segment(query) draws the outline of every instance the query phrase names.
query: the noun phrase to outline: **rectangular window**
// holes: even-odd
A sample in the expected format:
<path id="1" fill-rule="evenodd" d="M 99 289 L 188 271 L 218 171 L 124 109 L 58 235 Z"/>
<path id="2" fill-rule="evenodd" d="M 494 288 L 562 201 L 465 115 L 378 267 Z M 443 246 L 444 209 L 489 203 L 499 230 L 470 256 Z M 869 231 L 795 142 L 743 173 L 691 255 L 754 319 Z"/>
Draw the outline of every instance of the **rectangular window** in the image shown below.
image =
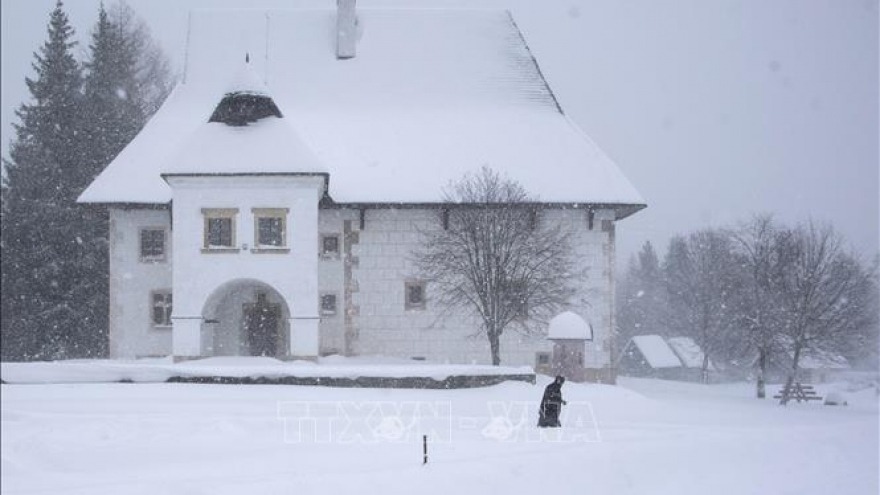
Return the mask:
<path id="1" fill-rule="evenodd" d="M 231 218 L 210 218 L 208 221 L 208 247 L 233 247 L 232 219 Z"/>
<path id="2" fill-rule="evenodd" d="M 236 217 L 239 210 L 235 208 L 229 208 L 225 209 L 202 209 L 204 220 L 204 231 L 203 252 L 237 252 L 236 237 Z"/>
<path id="3" fill-rule="evenodd" d="M 329 258 L 338 257 L 340 248 L 340 236 L 333 234 L 321 235 L 321 256 Z"/>
<path id="4" fill-rule="evenodd" d="M 410 281 L 405 283 L 405 309 L 424 309 L 426 304 L 425 283 L 420 281 Z"/>
<path id="5" fill-rule="evenodd" d="M 156 262 L 165 260 L 165 251 L 166 233 L 164 229 L 151 229 L 142 229 L 140 232 L 140 259 L 144 262 Z"/>
<path id="6" fill-rule="evenodd" d="M 287 222 L 288 208 L 253 208 L 252 212 L 254 216 L 254 247 L 253 252 L 287 252 Z"/>
<path id="7" fill-rule="evenodd" d="M 335 294 L 322 294 L 321 297 L 321 315 L 335 315 L 337 311 L 337 298 Z"/>
<path id="8" fill-rule="evenodd" d="M 283 219 L 275 217 L 258 218 L 258 233 L 257 246 L 264 246 L 280 247 L 284 245 L 283 238 L 284 238 L 283 225 Z"/>
<path id="9" fill-rule="evenodd" d="M 164 291 L 159 292 L 153 292 L 151 295 L 152 321 L 153 325 L 159 327 L 167 327 L 171 326 L 172 303 L 172 296 L 170 292 Z"/>
<path id="10" fill-rule="evenodd" d="M 538 366 L 545 366 L 550 364 L 550 353 L 546 352 L 540 352 L 536 353 L 537 362 Z"/>

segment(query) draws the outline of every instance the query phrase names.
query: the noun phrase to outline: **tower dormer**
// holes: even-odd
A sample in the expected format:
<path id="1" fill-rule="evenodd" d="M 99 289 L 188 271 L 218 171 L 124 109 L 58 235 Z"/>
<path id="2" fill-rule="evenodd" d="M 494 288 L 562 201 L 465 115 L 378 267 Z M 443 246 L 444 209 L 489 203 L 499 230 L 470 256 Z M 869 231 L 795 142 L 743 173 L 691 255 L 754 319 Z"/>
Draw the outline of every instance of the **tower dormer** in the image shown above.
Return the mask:
<path id="1" fill-rule="evenodd" d="M 236 74 L 226 92 L 209 119 L 209 122 L 215 122 L 233 126 L 245 126 L 263 119 L 272 117 L 283 118 L 282 113 L 270 95 L 266 87 L 259 78 L 251 66 L 248 55 L 246 55 L 244 65 Z"/>

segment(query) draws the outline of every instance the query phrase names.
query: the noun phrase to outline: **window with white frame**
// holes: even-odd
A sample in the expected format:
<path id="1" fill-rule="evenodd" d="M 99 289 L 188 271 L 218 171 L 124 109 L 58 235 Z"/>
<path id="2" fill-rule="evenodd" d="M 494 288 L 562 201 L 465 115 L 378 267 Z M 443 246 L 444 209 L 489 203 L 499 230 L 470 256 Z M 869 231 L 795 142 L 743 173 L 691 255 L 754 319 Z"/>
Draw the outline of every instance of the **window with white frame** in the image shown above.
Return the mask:
<path id="1" fill-rule="evenodd" d="M 340 250 L 340 236 L 337 234 L 321 234 L 321 256 L 327 258 L 335 258 L 339 256 Z"/>
<path id="2" fill-rule="evenodd" d="M 166 230 L 159 228 L 145 228 L 140 230 L 140 260 L 143 262 L 159 262 L 166 260 Z"/>
<path id="3" fill-rule="evenodd" d="M 231 252 L 238 251 L 236 241 L 236 219 L 238 212 L 237 208 L 206 208 L 201 210 L 204 217 L 203 252 Z"/>
<path id="4" fill-rule="evenodd" d="M 155 291 L 151 293 L 151 316 L 152 324 L 157 327 L 171 327 L 172 301 L 172 295 L 170 291 Z"/>
<path id="5" fill-rule="evenodd" d="M 422 281 L 407 281 L 405 284 L 405 309 L 424 309 L 426 305 L 426 284 Z"/>
<path id="6" fill-rule="evenodd" d="M 254 252 L 260 252 L 286 250 L 287 246 L 287 222 L 288 208 L 254 208 L 252 211 L 254 218 Z"/>
<path id="7" fill-rule="evenodd" d="M 321 295 L 320 303 L 321 309 L 321 314 L 326 316 L 335 315 L 337 312 L 337 298 L 336 294 L 326 293 Z"/>

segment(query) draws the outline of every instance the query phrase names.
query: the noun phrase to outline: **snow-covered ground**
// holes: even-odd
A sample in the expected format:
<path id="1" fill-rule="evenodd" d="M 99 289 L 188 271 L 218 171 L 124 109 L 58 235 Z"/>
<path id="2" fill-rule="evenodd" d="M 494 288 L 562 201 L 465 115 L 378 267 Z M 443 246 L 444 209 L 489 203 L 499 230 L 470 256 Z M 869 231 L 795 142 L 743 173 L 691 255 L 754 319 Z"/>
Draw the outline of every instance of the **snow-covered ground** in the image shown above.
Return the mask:
<path id="1" fill-rule="evenodd" d="M 7 494 L 52 493 L 95 494 L 302 494 L 373 493 L 392 494 L 584 493 L 606 495 L 647 494 L 878 494 L 878 397 L 873 389 L 846 392 L 850 406 L 834 407 L 813 403 L 780 407 L 773 401 L 752 400 L 750 384 L 702 385 L 622 378 L 619 386 L 565 384 L 563 392 L 567 401 L 561 430 L 537 430 L 536 404 L 549 380 L 541 376 L 537 385 L 510 382 L 489 388 L 460 390 L 345 389 L 266 385 L 125 384 L 119 383 L 2 385 L 2 493 Z M 422 438 L 428 434 L 429 464 L 422 465 Z M 820 393 L 847 388 L 840 384 L 818 387 Z"/>
<path id="2" fill-rule="evenodd" d="M 317 362 L 305 361 L 283 361 L 268 357 L 230 356 L 206 358 L 175 363 L 171 358 L 115 359 L 93 359 L 54 361 L 48 362 L 0 363 L 0 377 L 4 382 L 13 384 L 56 383 L 104 383 L 124 381 L 143 383 L 165 382 L 172 377 L 258 377 L 277 378 L 286 376 L 336 378 L 383 377 L 399 378 L 410 377 L 425 377 L 440 380 L 454 376 L 530 375 L 535 373 L 530 367 L 506 367 L 498 366 L 445 364 L 382 356 L 354 357 L 330 356 L 319 358 Z"/>

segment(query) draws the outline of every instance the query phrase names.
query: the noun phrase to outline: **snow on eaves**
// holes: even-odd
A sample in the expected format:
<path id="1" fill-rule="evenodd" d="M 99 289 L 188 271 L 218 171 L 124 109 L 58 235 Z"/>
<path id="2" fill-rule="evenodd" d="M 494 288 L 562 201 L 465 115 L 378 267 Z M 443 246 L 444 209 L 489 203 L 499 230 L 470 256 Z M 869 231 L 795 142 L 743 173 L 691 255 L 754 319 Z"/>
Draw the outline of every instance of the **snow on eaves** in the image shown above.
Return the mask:
<path id="1" fill-rule="evenodd" d="M 162 174 L 193 174 L 206 173 L 221 174 L 270 173 L 326 173 L 327 169 L 295 134 L 284 118 L 268 117 L 244 126 L 232 126 L 221 123 L 205 123 L 191 136 L 162 170 Z M 260 165 L 259 170 L 252 169 L 256 162 Z"/>
<path id="2" fill-rule="evenodd" d="M 540 202 L 642 205 L 643 199 L 614 163 L 560 110 L 509 13 L 502 11 L 462 10 L 358 10 L 361 34 L 355 59 L 339 60 L 335 57 L 335 10 L 203 11 L 192 14 L 184 80 L 144 129 L 78 199 L 86 203 L 168 203 L 172 192 L 159 174 L 188 169 L 188 173 L 299 171 L 326 171 L 331 175 L 329 195 L 338 203 L 430 203 L 442 201 L 442 189 L 450 182 L 487 165 L 522 183 Z M 270 93 L 283 115 L 296 149 L 290 160 L 279 157 L 292 151 L 286 143 L 269 139 L 280 128 L 261 135 L 266 138 L 259 147 L 268 160 L 214 160 L 221 152 L 208 151 L 198 158 L 198 142 L 224 139 L 204 125 L 221 98 L 232 89 Z M 254 71 L 243 83 L 239 68 L 247 53 Z"/>

